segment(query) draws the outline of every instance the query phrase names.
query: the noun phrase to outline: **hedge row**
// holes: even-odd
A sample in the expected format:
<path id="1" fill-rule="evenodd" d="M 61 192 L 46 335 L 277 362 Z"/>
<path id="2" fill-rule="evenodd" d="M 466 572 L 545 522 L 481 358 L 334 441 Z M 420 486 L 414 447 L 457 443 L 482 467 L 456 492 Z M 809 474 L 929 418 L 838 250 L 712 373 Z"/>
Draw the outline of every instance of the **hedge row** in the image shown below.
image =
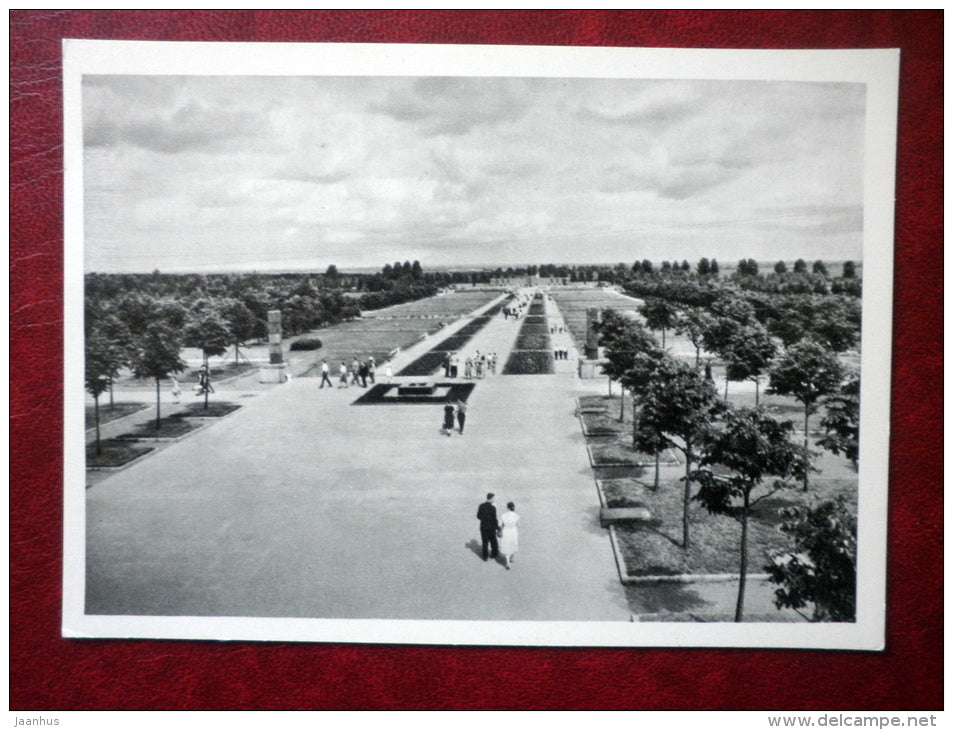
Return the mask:
<path id="1" fill-rule="evenodd" d="M 530 350 L 513 350 L 503 370 L 503 375 L 538 374 L 554 374 L 554 357 L 552 351 Z"/>
<path id="2" fill-rule="evenodd" d="M 525 332 L 521 331 L 514 345 L 514 349 L 519 350 L 545 350 L 550 349 L 551 342 L 548 333 L 543 333 Z"/>

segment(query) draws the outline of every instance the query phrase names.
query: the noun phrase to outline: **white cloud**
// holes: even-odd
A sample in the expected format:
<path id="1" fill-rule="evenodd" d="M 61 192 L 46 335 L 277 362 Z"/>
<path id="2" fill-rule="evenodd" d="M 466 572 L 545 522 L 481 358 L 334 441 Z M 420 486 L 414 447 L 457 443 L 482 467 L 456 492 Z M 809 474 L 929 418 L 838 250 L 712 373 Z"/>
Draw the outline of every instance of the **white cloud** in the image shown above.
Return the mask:
<path id="1" fill-rule="evenodd" d="M 554 79 L 202 78 L 95 77 L 84 85 L 87 259 L 89 268 L 150 269 L 207 262 L 214 251 L 223 265 L 251 261 L 307 260 L 321 249 L 314 266 L 373 266 L 412 249 L 423 264 L 488 263 L 503 255 L 511 262 L 579 261 L 586 253 L 610 261 L 649 257 L 696 259 L 704 255 L 730 259 L 749 255 L 741 247 L 799 246 L 819 250 L 836 246 L 858 258 L 863 132 L 863 89 L 845 85 Z"/>

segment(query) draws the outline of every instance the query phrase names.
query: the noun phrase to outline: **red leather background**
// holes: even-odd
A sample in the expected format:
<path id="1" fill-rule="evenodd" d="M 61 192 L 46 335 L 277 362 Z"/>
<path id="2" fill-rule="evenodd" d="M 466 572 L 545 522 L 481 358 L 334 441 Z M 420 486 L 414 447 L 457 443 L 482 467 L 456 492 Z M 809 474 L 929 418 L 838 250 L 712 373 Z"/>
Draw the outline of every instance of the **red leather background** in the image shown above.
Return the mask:
<path id="1" fill-rule="evenodd" d="M 942 11 L 101 11 L 11 11 L 11 261 L 10 708 L 15 710 L 340 709 L 915 710 L 942 709 L 942 154 Z M 809 651 L 417 647 L 144 641 L 70 641 L 59 638 L 61 589 L 62 135 L 60 41 L 64 38 L 226 41 L 392 42 L 742 48 L 898 47 L 902 49 L 897 204 L 889 537 L 887 650 L 881 653 Z"/>

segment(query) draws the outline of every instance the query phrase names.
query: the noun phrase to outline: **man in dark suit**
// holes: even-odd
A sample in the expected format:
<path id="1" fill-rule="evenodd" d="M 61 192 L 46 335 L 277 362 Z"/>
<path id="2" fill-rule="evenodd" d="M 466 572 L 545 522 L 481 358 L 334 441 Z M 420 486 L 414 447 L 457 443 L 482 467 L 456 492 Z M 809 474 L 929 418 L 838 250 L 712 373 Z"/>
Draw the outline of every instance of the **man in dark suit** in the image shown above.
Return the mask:
<path id="1" fill-rule="evenodd" d="M 491 550 L 489 557 L 496 558 L 498 554 L 498 546 L 497 535 L 498 525 L 496 509 L 492 502 L 495 495 L 492 493 L 488 493 L 485 502 L 480 505 L 477 512 L 477 518 L 480 522 L 480 531 L 482 543 L 482 557 L 485 562 L 488 558 L 488 546 Z"/>

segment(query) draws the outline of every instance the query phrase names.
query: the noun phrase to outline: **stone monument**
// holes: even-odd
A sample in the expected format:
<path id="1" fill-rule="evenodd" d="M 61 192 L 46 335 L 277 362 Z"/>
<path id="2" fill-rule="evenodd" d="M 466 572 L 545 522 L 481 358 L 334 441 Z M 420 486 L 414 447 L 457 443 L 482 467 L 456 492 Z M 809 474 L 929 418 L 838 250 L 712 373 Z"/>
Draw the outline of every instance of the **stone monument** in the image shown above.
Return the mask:
<path id="1" fill-rule="evenodd" d="M 287 381 L 286 365 L 283 359 L 281 344 L 282 339 L 281 320 L 281 312 L 277 310 L 269 310 L 268 315 L 269 363 L 260 368 L 260 383 L 281 383 Z"/>

